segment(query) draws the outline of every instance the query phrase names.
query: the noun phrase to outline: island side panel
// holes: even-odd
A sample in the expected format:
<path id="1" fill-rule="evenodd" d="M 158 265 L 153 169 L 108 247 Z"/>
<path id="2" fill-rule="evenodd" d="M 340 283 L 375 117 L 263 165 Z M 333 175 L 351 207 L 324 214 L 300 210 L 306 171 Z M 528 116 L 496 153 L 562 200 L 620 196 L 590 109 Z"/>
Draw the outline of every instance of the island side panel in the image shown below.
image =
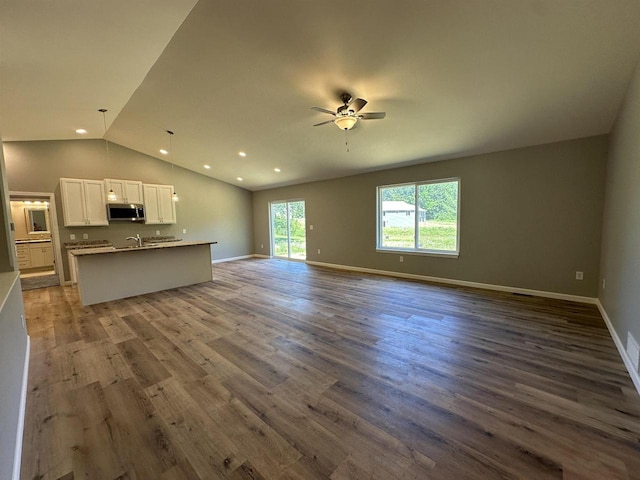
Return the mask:
<path id="1" fill-rule="evenodd" d="M 205 282 L 212 280 L 211 248 L 209 244 L 156 249 L 115 251 L 111 253 L 76 256 L 78 272 L 78 287 L 82 303 L 85 306 L 117 299 Z"/>

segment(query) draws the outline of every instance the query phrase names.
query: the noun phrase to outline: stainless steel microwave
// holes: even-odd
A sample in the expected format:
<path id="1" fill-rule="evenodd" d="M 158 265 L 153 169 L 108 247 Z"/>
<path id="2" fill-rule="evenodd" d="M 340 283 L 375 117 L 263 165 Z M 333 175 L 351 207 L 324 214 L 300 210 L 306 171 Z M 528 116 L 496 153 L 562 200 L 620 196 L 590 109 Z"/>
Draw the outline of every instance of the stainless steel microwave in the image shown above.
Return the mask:
<path id="1" fill-rule="evenodd" d="M 107 214 L 109 222 L 144 222 L 145 218 L 144 206 L 141 204 L 107 204 Z"/>

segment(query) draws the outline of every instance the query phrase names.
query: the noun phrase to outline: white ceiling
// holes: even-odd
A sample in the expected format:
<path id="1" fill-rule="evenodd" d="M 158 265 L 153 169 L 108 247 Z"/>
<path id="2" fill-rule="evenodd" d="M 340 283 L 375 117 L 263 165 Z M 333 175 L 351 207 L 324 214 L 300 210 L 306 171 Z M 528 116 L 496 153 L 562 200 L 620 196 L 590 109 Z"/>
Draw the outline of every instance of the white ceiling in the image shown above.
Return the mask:
<path id="1" fill-rule="evenodd" d="M 102 138 L 103 128 L 98 108 L 108 108 L 108 140 L 165 160 L 158 150 L 168 145 L 167 129 L 173 130 L 174 163 L 251 190 L 341 176 L 400 165 L 609 133 L 640 52 L 640 1 L 636 0 L 357 0 L 345 1 L 273 0 L 202 1 L 188 0 L 55 0 L 3 0 L 0 45 L 0 129 L 4 140 L 79 139 L 74 130 L 82 126 L 90 131 L 84 138 Z M 313 105 L 336 110 L 342 89 L 370 101 L 363 111 L 387 111 L 387 119 L 361 122 L 346 135 L 333 125 L 311 126 L 330 117 L 309 109 Z M 236 155 L 246 150 L 246 159 Z"/>

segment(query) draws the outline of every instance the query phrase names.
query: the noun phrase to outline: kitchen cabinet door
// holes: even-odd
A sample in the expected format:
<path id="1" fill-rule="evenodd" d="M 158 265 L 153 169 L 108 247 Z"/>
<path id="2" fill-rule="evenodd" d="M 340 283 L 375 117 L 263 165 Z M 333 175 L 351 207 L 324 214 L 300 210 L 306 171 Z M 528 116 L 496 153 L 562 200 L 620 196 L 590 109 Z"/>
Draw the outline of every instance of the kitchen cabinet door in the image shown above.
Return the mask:
<path id="1" fill-rule="evenodd" d="M 125 180 L 124 183 L 125 199 L 126 199 L 125 203 L 144 204 L 142 189 L 142 182 L 134 181 L 129 181 Z"/>
<path id="2" fill-rule="evenodd" d="M 106 195 L 103 182 L 96 180 L 84 180 L 85 203 L 86 207 L 86 213 L 88 221 L 88 225 L 108 225 L 106 206 Z"/>
<path id="3" fill-rule="evenodd" d="M 106 206 L 106 198 L 104 185 L 103 181 L 78 179 L 61 178 L 60 181 L 64 223 L 65 226 L 91 226 L 108 225 Z"/>
<path id="4" fill-rule="evenodd" d="M 108 203 L 129 203 L 140 204 L 144 203 L 143 194 L 142 182 L 130 180 L 104 179 L 106 191 L 112 190 L 116 196 L 116 200 Z"/>
<path id="5" fill-rule="evenodd" d="M 60 183 L 64 222 L 64 226 L 87 226 L 87 219 L 85 211 L 84 188 L 84 180 L 76 179 L 61 178 Z"/>
<path id="6" fill-rule="evenodd" d="M 169 185 L 143 184 L 146 224 L 176 224 L 176 218 L 175 202 L 173 202 L 172 197 L 174 187 Z"/>
<path id="7" fill-rule="evenodd" d="M 35 243 L 29 245 L 30 257 L 30 268 L 35 268 L 51 266 L 53 265 L 53 254 L 52 245 L 49 243 Z"/>
<path id="8" fill-rule="evenodd" d="M 43 247 L 44 264 L 47 266 L 55 264 L 54 263 L 54 258 L 53 249 L 51 244 L 48 244 Z"/>
<path id="9" fill-rule="evenodd" d="M 158 192 L 157 185 L 144 184 L 143 188 L 145 211 L 145 224 L 161 224 L 160 207 L 158 200 Z"/>
<path id="10" fill-rule="evenodd" d="M 174 187 L 166 185 L 158 185 L 158 194 L 162 223 L 167 224 L 176 224 L 176 216 L 175 203 L 173 200 L 173 195 Z"/>

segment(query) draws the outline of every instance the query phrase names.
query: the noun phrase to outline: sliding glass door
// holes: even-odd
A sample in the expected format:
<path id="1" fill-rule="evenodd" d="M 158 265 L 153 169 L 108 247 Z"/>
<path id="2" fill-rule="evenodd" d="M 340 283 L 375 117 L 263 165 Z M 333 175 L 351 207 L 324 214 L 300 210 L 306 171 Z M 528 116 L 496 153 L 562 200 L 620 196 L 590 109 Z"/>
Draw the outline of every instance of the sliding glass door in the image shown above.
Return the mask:
<path id="1" fill-rule="evenodd" d="M 283 201 L 271 202 L 270 206 L 271 224 L 271 243 L 273 256 L 285 258 L 302 260 L 306 259 L 306 234 L 305 211 L 305 202 L 300 200 L 298 201 Z"/>

